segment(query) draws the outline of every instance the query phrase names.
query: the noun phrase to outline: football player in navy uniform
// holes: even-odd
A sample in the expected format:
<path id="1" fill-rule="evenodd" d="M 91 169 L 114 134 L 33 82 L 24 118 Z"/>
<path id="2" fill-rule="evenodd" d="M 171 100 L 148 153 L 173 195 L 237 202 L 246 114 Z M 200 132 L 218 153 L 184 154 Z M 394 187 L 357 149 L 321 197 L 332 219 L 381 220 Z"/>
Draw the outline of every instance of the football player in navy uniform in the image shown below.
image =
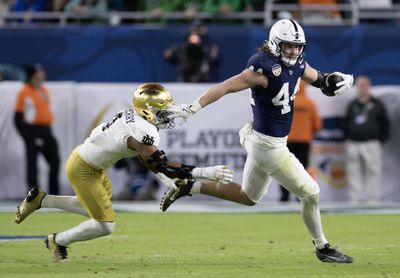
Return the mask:
<path id="1" fill-rule="evenodd" d="M 232 171 L 225 166 L 221 165 L 210 167 L 196 167 L 169 161 L 165 153 L 157 149 L 160 139 L 159 128 L 172 128 L 174 124 L 173 120 L 168 119 L 166 109 L 174 105 L 172 97 L 168 90 L 160 84 L 152 83 L 142 84 L 134 93 L 133 107 L 120 112 L 111 121 L 101 124 L 93 129 L 89 137 L 71 153 L 67 161 L 66 168 L 67 177 L 77 196 L 60 196 L 47 194 L 37 187 L 31 189 L 26 197 L 18 207 L 15 222 L 19 224 L 34 211 L 41 208 L 57 208 L 88 217 L 89 219 L 72 228 L 62 232 L 49 234 L 45 239 L 46 246 L 50 251 L 54 262 L 67 261 L 67 246 L 75 242 L 94 239 L 112 233 L 115 227 L 115 215 L 112 205 L 112 189 L 111 182 L 106 170 L 122 158 L 136 156 L 168 186 L 176 188 L 175 179 L 191 180 L 192 178 L 213 180 L 217 182 L 228 183 L 233 179 Z"/>
<path id="2" fill-rule="evenodd" d="M 312 237 L 318 259 L 324 262 L 343 263 L 349 263 L 353 261 L 351 257 L 341 253 L 330 245 L 324 235 L 320 218 L 319 203 L 319 186 L 308 173 L 299 161 L 287 148 L 287 138 L 292 123 L 294 99 L 299 89 L 299 84 L 301 79 L 314 86 L 320 88 L 324 94 L 331 96 L 341 95 L 352 86 L 354 76 L 338 72 L 321 73 L 309 65 L 306 61 L 304 51 L 306 40 L 302 27 L 295 20 L 283 19 L 275 23 L 270 30 L 269 38 L 248 61 L 247 68 L 240 73 L 212 87 L 190 105 L 182 105 L 174 111 L 172 117 L 180 117 L 185 121 L 193 114 L 227 94 L 251 88 L 251 98 L 250 102 L 253 113 L 253 121 L 248 123 L 239 132 L 241 144 L 247 150 L 247 158 L 244 168 L 242 185 L 234 183 L 229 184 L 189 182 L 176 189 L 168 189 L 161 203 L 161 208 L 164 212 L 173 202 L 185 195 L 199 193 L 208 195 L 250 206 L 257 204 L 267 192 L 269 186 L 273 178 L 301 200 L 301 211 L 304 222 Z"/>

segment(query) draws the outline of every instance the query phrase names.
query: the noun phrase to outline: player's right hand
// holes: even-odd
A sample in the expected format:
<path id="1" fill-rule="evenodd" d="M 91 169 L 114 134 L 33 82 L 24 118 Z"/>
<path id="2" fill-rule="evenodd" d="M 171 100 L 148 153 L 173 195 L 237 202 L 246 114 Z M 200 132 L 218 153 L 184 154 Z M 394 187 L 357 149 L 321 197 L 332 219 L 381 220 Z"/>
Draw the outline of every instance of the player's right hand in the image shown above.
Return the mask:
<path id="1" fill-rule="evenodd" d="M 167 118 L 170 120 L 174 120 L 178 125 L 181 125 L 187 121 L 189 117 L 193 114 L 191 110 L 190 109 L 190 105 L 186 104 L 174 104 L 167 108 L 168 115 L 169 114 Z"/>
<path id="2" fill-rule="evenodd" d="M 338 89 L 334 91 L 335 96 L 339 96 L 343 94 L 346 91 L 352 87 L 354 79 L 352 74 L 344 74 L 340 72 L 334 72 L 333 74 L 337 75 L 342 78 L 342 81 L 338 82 L 336 85 L 336 86 Z"/>

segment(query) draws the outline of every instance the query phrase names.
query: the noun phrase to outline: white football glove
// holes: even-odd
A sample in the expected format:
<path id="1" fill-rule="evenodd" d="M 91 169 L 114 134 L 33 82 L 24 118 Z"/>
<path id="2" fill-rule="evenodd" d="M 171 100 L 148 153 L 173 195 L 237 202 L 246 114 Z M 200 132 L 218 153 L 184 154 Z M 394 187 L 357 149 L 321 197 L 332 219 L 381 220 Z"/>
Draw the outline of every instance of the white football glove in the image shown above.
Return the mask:
<path id="1" fill-rule="evenodd" d="M 196 113 L 197 112 L 202 108 L 199 102 L 195 100 L 191 105 L 185 104 L 174 104 L 169 107 L 168 107 L 167 111 L 169 114 L 167 119 L 174 120 L 178 119 L 178 125 L 181 125 L 187 121 L 189 117 Z"/>
<path id="2" fill-rule="evenodd" d="M 155 174 L 159 181 L 165 185 L 170 188 L 177 189 L 177 187 L 175 183 L 178 179 L 172 179 L 163 174 L 159 172 L 160 173 Z"/>
<path id="3" fill-rule="evenodd" d="M 197 167 L 192 170 L 192 174 L 194 178 L 199 179 L 205 179 L 218 182 L 225 184 L 227 184 L 233 181 L 233 171 L 226 166 L 224 165 L 216 165 L 218 166 L 204 167 Z"/>
<path id="4" fill-rule="evenodd" d="M 351 88 L 352 85 L 354 80 L 353 75 L 348 74 L 344 74 L 340 72 L 336 72 L 332 73 L 335 74 L 343 78 L 343 81 L 338 82 L 336 85 L 338 88 L 338 89 L 334 91 L 335 96 L 339 96 L 343 94 L 346 91 Z"/>

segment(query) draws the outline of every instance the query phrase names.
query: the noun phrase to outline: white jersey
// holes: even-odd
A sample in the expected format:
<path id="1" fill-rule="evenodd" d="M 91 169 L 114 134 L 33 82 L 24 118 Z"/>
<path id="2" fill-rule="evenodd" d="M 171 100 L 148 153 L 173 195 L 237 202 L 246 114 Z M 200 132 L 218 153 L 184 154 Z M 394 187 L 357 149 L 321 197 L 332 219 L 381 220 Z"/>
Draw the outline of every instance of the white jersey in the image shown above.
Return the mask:
<path id="1" fill-rule="evenodd" d="M 128 137 L 132 137 L 142 143 L 150 145 L 158 146 L 160 138 L 157 127 L 151 124 L 139 115 L 135 113 L 133 109 L 129 109 L 116 114 L 110 122 L 101 124 L 94 129 L 92 131 L 90 135 L 78 149 L 78 152 L 82 159 L 92 166 L 98 169 L 105 169 L 116 163 L 119 160 L 126 157 L 137 156 L 137 152 L 132 150 L 127 147 L 127 141 Z"/>

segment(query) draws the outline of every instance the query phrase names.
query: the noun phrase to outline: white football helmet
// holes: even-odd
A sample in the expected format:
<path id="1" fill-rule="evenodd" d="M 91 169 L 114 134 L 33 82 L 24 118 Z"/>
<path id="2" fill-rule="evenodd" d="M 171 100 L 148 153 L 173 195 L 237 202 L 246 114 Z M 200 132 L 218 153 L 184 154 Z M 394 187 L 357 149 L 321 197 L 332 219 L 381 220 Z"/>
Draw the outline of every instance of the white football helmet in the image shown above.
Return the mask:
<path id="1" fill-rule="evenodd" d="M 303 54 L 306 43 L 305 35 L 303 30 L 301 26 L 295 21 L 290 19 L 283 19 L 278 21 L 272 26 L 270 30 L 268 44 L 270 48 L 273 55 L 280 58 L 286 66 L 292 66 L 296 63 L 298 58 Z M 288 58 L 283 55 L 282 50 L 282 43 L 287 43 L 301 46 L 299 53 L 295 58 Z"/>

